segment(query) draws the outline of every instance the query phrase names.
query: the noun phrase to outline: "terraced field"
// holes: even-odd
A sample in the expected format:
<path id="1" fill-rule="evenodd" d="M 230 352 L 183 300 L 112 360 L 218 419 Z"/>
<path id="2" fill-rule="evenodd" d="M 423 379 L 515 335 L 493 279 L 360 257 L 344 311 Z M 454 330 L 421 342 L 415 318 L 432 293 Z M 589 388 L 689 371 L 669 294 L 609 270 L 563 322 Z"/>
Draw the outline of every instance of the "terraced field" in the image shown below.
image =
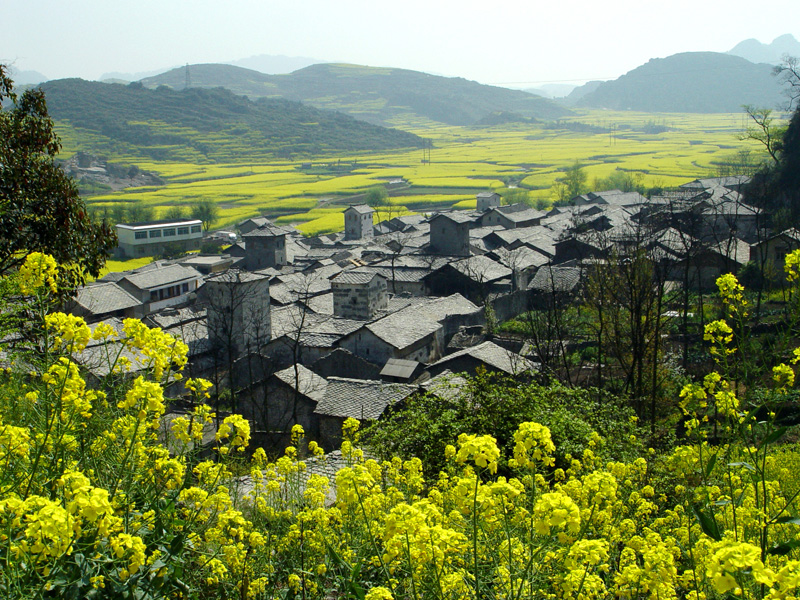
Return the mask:
<path id="1" fill-rule="evenodd" d="M 698 177 L 717 175 L 719 165 L 733 160 L 739 150 L 748 149 L 756 156 L 761 150 L 752 142 L 740 141 L 737 137 L 746 124 L 742 114 L 703 115 L 586 111 L 555 126 L 523 123 L 484 128 L 453 127 L 421 121 L 393 124 L 431 140 L 430 163 L 424 162 L 422 149 L 360 155 L 317 157 L 313 159 L 254 161 L 252 157 L 224 164 L 201 164 L 140 159 L 123 151 L 107 158 L 156 172 L 168 182 L 160 188 L 134 188 L 87 198 L 88 205 L 101 210 L 119 202 L 140 201 L 162 213 L 175 205 L 187 208 L 201 199 L 212 198 L 220 208 L 219 228 L 226 228 L 251 215 L 266 214 L 282 223 L 298 224 L 307 235 L 339 230 L 343 227 L 342 210 L 371 187 L 401 177 L 405 183 L 389 186 L 392 215 L 406 209 L 419 212 L 449 206 L 472 207 L 475 193 L 489 189 L 503 190 L 509 185 L 528 189 L 530 200 L 550 201 L 552 186 L 563 170 L 578 161 L 585 165 L 589 180 L 606 177 L 616 169 L 641 173 L 646 186 L 674 186 Z M 64 157 L 80 149 L 78 138 L 70 127 L 59 129 L 64 141 Z"/>

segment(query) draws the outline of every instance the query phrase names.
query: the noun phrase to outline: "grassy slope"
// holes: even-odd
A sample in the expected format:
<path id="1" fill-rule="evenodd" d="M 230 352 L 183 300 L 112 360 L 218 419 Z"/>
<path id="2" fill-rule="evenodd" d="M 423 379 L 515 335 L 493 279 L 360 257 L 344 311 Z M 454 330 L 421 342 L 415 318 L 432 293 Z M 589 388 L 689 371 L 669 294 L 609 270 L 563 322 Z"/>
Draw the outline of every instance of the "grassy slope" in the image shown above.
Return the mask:
<path id="1" fill-rule="evenodd" d="M 194 89 L 178 92 L 165 88 L 151 90 L 135 85 L 104 84 L 76 79 L 49 82 L 43 85 L 51 115 L 57 120 L 69 122 L 82 137 L 83 149 L 108 154 L 128 154 L 160 160 L 200 163 L 212 161 L 240 162 L 272 156 L 309 155 L 334 152 L 378 151 L 406 147 L 420 146 L 422 140 L 410 133 L 375 126 L 339 113 L 323 111 L 291 101 L 264 99 L 254 102 L 223 89 Z"/>

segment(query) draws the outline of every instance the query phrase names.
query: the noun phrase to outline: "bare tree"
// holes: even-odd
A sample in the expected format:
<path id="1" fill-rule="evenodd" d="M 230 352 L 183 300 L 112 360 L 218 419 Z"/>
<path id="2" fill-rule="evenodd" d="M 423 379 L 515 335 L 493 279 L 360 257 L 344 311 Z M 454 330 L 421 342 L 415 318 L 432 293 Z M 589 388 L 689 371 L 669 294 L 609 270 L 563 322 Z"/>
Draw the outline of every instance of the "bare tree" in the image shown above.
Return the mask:
<path id="1" fill-rule="evenodd" d="M 788 86 L 785 92 L 789 99 L 787 110 L 792 111 L 795 103 L 800 99 L 800 58 L 785 54 L 782 58 L 782 63 L 774 68 L 774 72 L 784 84 Z"/>

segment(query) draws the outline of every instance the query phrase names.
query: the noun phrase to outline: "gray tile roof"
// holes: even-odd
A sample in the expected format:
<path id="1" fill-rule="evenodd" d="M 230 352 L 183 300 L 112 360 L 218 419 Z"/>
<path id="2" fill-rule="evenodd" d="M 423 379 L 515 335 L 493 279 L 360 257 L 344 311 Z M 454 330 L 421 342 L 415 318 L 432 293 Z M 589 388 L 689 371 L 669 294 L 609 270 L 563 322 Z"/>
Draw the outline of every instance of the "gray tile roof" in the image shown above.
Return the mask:
<path id="1" fill-rule="evenodd" d="M 508 267 L 484 255 L 480 255 L 463 259 L 450 263 L 450 266 L 467 277 L 475 281 L 486 283 L 511 276 L 512 272 Z"/>
<path id="2" fill-rule="evenodd" d="M 499 261 L 509 269 L 522 270 L 534 267 L 540 267 L 549 262 L 549 258 L 542 253 L 527 246 L 522 245 L 514 249 L 499 248 L 491 254 L 498 256 Z"/>
<path id="3" fill-rule="evenodd" d="M 199 309 L 190 307 L 184 308 L 173 308 L 167 309 L 148 315 L 145 319 L 146 324 L 152 324 L 152 326 L 159 327 L 164 330 L 179 326 L 182 324 L 201 319 L 205 319 L 207 315 L 206 309 Z"/>
<path id="4" fill-rule="evenodd" d="M 470 356 L 484 363 L 509 374 L 515 375 L 526 371 L 535 368 L 535 364 L 522 356 L 499 346 L 490 341 L 486 341 L 476 346 L 467 348 L 444 357 L 435 363 L 432 367 L 434 369 L 455 361 L 455 360 L 464 356 Z"/>
<path id="5" fill-rule="evenodd" d="M 129 282 L 138 289 L 144 290 L 148 290 L 176 284 L 194 279 L 201 279 L 202 275 L 198 271 L 191 267 L 186 267 L 179 264 L 172 264 L 168 265 L 158 265 L 157 267 L 149 269 L 126 274 L 123 279 Z"/>
<path id="6" fill-rule="evenodd" d="M 552 267 L 544 266 L 539 269 L 531 280 L 527 289 L 533 291 L 549 293 L 554 291 L 557 292 L 570 292 L 576 289 L 580 282 L 581 278 L 581 270 L 577 267 Z"/>
<path id="7" fill-rule="evenodd" d="M 242 237 L 246 239 L 252 237 L 275 237 L 290 234 L 295 231 L 291 228 L 278 226 L 268 222 L 245 234 Z"/>
<path id="8" fill-rule="evenodd" d="M 255 281 L 259 281 L 270 277 L 268 274 L 260 272 L 254 272 L 238 269 L 229 269 L 229 270 L 216 274 L 212 275 L 206 279 L 206 281 L 228 283 L 247 283 Z"/>
<path id="9" fill-rule="evenodd" d="M 419 367 L 420 363 L 416 361 L 403 359 L 389 358 L 380 373 L 381 376 L 402 378 L 407 379 L 413 376 L 415 370 Z"/>
<path id="10" fill-rule="evenodd" d="M 397 266 L 393 269 L 389 266 L 370 266 L 366 267 L 361 267 L 356 271 L 361 272 L 379 274 L 389 282 L 394 281 L 408 283 L 414 283 L 422 281 L 429 271 L 420 269 L 408 268 Z"/>
<path id="11" fill-rule="evenodd" d="M 537 219 L 541 219 L 545 217 L 547 212 L 528 208 L 527 209 L 508 212 L 504 212 L 504 217 L 514 223 L 518 223 Z"/>
<path id="12" fill-rule="evenodd" d="M 366 328 L 379 338 L 400 350 L 404 349 L 441 329 L 441 322 L 450 316 L 472 314 L 481 309 L 458 293 L 447 297 L 426 299 L 421 302 L 417 302 L 366 325 Z"/>
<path id="13" fill-rule="evenodd" d="M 358 419 L 374 420 L 379 418 L 388 406 L 406 398 L 416 391 L 417 387 L 413 385 L 331 377 L 328 382 L 324 398 L 319 401 L 315 410 L 315 414 L 342 418 L 352 417 Z"/>
<path id="14" fill-rule="evenodd" d="M 360 214 L 367 214 L 375 212 L 373 208 L 365 204 L 360 204 L 356 205 L 350 205 L 344 212 L 353 211 L 357 212 Z"/>
<path id="15" fill-rule="evenodd" d="M 423 319 L 407 320 L 410 315 L 401 316 L 399 312 L 366 325 L 366 328 L 383 341 L 400 350 L 404 349 L 433 334 L 442 327 L 439 322 Z"/>
<path id="16" fill-rule="evenodd" d="M 491 234 L 496 231 L 502 230 L 505 228 L 500 225 L 492 225 L 478 228 L 474 228 L 470 230 L 469 235 L 472 240 L 481 239 Z"/>
<path id="17" fill-rule="evenodd" d="M 78 289 L 76 297 L 76 302 L 87 311 L 95 315 L 101 315 L 142 305 L 139 301 L 130 294 L 115 283 L 111 282 L 97 282 Z"/>
<path id="18" fill-rule="evenodd" d="M 475 219 L 474 214 L 460 211 L 453 211 L 455 212 L 438 213 L 429 218 L 429 222 L 431 222 L 435 219 L 440 218 L 446 218 L 457 223 L 472 223 Z"/>
<path id="19" fill-rule="evenodd" d="M 321 377 L 301 364 L 297 364 L 297 374 L 294 365 L 287 368 L 274 374 L 275 377 L 293 389 L 297 389 L 302 394 L 316 402 L 320 402 L 325 396 L 328 385 L 327 380 Z"/>
<path id="20" fill-rule="evenodd" d="M 302 308 L 295 304 L 271 309 L 271 316 L 272 338 L 276 339 L 287 334 L 293 338 L 300 332 L 307 335 L 314 334 L 326 334 L 343 336 L 363 327 L 363 322 L 326 315 L 314 313 L 307 309 Z"/>
<path id="21" fill-rule="evenodd" d="M 377 273 L 371 272 L 350 270 L 348 271 L 344 271 L 331 278 L 330 282 L 334 282 L 347 285 L 368 285 L 376 276 L 383 277 Z"/>

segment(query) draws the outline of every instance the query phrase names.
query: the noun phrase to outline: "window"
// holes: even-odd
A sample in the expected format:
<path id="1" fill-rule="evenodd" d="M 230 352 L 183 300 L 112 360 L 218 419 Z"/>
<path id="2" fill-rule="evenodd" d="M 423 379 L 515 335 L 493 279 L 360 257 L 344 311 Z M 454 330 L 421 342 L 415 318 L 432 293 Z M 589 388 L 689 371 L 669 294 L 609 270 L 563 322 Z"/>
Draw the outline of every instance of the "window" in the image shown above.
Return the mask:
<path id="1" fill-rule="evenodd" d="M 173 228 L 169 229 L 164 229 L 163 232 L 164 237 L 174 237 L 176 234 L 176 230 Z"/>
<path id="2" fill-rule="evenodd" d="M 200 225 L 195 225 L 191 227 L 191 233 L 200 233 L 202 228 Z"/>
<path id="3" fill-rule="evenodd" d="M 149 237 L 152 238 L 160 238 L 162 234 L 161 235 L 161 230 L 151 230 L 149 233 Z"/>
<path id="4" fill-rule="evenodd" d="M 189 227 L 179 227 L 177 230 L 178 235 L 188 235 L 189 233 Z"/>
<path id="5" fill-rule="evenodd" d="M 147 231 L 136 231 L 135 234 L 135 239 L 146 239 L 147 237 Z"/>
<path id="6" fill-rule="evenodd" d="M 188 283 L 184 283 L 182 284 L 181 285 L 181 293 L 186 293 L 189 291 L 189 287 Z"/>

